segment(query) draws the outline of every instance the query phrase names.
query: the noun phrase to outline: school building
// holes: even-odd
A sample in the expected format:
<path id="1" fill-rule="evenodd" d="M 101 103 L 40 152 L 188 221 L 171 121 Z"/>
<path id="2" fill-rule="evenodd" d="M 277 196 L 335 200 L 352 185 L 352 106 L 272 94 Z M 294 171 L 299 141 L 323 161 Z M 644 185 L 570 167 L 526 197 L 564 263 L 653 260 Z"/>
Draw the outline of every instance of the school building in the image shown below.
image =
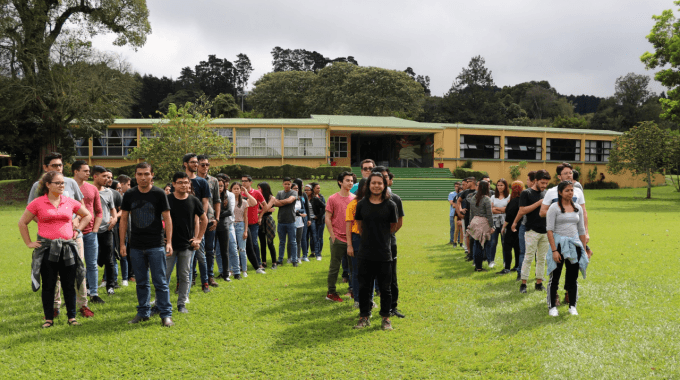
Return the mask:
<path id="1" fill-rule="evenodd" d="M 556 166 L 565 161 L 581 167 L 581 182 L 585 182 L 585 175 L 596 166 L 598 173 L 605 173 L 607 181 L 617 181 L 621 187 L 642 187 L 647 185 L 641 178 L 634 178 L 628 173 L 616 176 L 605 172 L 612 140 L 622 133 L 612 131 L 526 127 L 428 123 L 418 122 L 392 117 L 313 115 L 308 119 L 216 119 L 211 123 L 217 133 L 228 138 L 233 144 L 233 158 L 215 165 L 239 164 L 257 167 L 288 164 L 314 167 L 329 163 L 340 166 L 358 166 L 362 159 L 371 158 L 379 165 L 391 167 L 405 167 L 426 168 L 441 167 L 453 170 L 468 160 L 473 160 L 473 169 L 488 172 L 493 181 L 502 178 L 510 179 L 510 167 L 521 161 L 528 161 L 526 172 L 543 168 L 554 174 Z M 151 137 L 151 127 L 159 120 L 147 119 L 119 119 L 107 129 L 103 137 L 76 140 L 77 159 L 86 159 L 91 165 L 97 164 L 112 168 L 136 163 L 125 158 L 138 144 L 142 136 Z M 654 184 L 664 183 L 664 175 L 655 175 Z M 439 147 L 444 150 L 441 156 L 435 154 Z"/>

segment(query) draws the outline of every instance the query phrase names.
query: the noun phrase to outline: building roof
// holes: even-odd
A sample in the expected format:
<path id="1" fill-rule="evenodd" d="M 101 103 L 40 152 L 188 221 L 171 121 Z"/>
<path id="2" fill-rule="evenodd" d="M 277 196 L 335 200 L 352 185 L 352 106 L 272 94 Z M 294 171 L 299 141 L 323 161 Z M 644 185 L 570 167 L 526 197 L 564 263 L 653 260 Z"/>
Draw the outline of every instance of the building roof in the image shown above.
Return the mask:
<path id="1" fill-rule="evenodd" d="M 608 135 L 617 136 L 623 134 L 620 132 L 605 130 L 574 129 L 542 127 L 516 126 L 492 125 L 436 123 L 419 122 L 395 117 L 332 115 L 311 115 L 311 118 L 290 119 L 226 118 L 214 119 L 211 124 L 216 125 L 310 125 L 337 127 L 360 127 L 394 129 L 418 129 L 427 130 L 462 129 L 477 129 L 534 132 L 544 132 L 559 133 Z M 115 119 L 115 125 L 150 125 L 158 123 L 161 119 Z"/>

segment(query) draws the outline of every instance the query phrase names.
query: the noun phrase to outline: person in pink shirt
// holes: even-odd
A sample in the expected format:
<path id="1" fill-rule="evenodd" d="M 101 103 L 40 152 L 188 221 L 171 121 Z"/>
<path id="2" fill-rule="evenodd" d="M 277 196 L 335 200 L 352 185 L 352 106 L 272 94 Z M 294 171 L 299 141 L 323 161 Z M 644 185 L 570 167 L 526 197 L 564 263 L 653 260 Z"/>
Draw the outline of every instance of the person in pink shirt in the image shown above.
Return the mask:
<path id="1" fill-rule="evenodd" d="M 329 232 L 331 256 L 329 267 L 328 280 L 328 291 L 326 296 L 326 300 L 338 302 L 344 301 L 337 293 L 336 288 L 337 279 L 342 260 L 346 256 L 347 248 L 347 241 L 345 219 L 347 206 L 356 196 L 349 191 L 353 188 L 354 177 L 351 172 L 346 171 L 339 174 L 337 178 L 337 183 L 340 188 L 339 192 L 330 196 L 327 202 L 326 207 L 325 223 Z M 351 273 L 351 267 L 349 272 Z"/>
<path id="2" fill-rule="evenodd" d="M 69 325 L 78 325 L 76 318 L 76 293 L 75 289 L 77 264 L 83 265 L 77 254 L 75 238 L 89 223 L 92 218 L 91 214 L 81 202 L 74 200 L 63 195 L 65 186 L 64 176 L 56 171 L 50 171 L 44 175 L 40 181 L 38 197 L 29 204 L 19 221 L 18 226 L 23 240 L 28 248 L 34 249 L 34 261 L 40 260 L 40 276 L 43 282 L 42 299 L 45 322 L 41 327 L 48 328 L 53 325 L 54 309 L 54 293 L 58 276 L 60 277 L 66 305 Z M 31 240 L 28 225 L 33 219 L 37 219 L 38 229 L 38 238 L 35 242 Z M 81 217 L 78 227 L 74 229 L 72 219 L 75 212 Z"/>

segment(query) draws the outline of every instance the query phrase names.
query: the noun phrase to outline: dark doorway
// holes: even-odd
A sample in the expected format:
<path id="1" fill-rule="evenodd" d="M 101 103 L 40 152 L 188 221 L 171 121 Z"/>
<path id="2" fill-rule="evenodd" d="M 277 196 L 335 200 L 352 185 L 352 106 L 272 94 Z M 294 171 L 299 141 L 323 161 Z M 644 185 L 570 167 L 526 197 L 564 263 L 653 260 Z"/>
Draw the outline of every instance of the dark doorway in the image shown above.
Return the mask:
<path id="1" fill-rule="evenodd" d="M 421 135 L 399 135 L 385 134 L 381 135 L 373 134 L 351 134 L 351 155 L 352 166 L 358 166 L 363 159 L 369 158 L 374 160 L 376 164 L 391 167 L 432 167 L 434 161 L 433 150 L 433 134 Z"/>

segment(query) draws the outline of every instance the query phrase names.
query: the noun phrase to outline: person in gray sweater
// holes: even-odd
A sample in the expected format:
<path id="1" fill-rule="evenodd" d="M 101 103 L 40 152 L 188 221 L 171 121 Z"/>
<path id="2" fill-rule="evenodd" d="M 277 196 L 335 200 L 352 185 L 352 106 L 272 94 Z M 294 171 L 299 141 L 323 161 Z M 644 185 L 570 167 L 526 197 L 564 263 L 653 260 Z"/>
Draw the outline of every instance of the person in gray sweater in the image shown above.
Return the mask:
<path id="1" fill-rule="evenodd" d="M 480 181 L 476 192 L 469 195 L 466 200 L 470 203 L 470 224 L 468 231 L 473 249 L 473 254 L 476 271 L 487 271 L 481 267 L 483 262 L 487 256 L 486 254 L 490 247 L 491 235 L 493 231 L 493 221 L 491 201 L 489 197 L 489 186 L 488 182 Z"/>

